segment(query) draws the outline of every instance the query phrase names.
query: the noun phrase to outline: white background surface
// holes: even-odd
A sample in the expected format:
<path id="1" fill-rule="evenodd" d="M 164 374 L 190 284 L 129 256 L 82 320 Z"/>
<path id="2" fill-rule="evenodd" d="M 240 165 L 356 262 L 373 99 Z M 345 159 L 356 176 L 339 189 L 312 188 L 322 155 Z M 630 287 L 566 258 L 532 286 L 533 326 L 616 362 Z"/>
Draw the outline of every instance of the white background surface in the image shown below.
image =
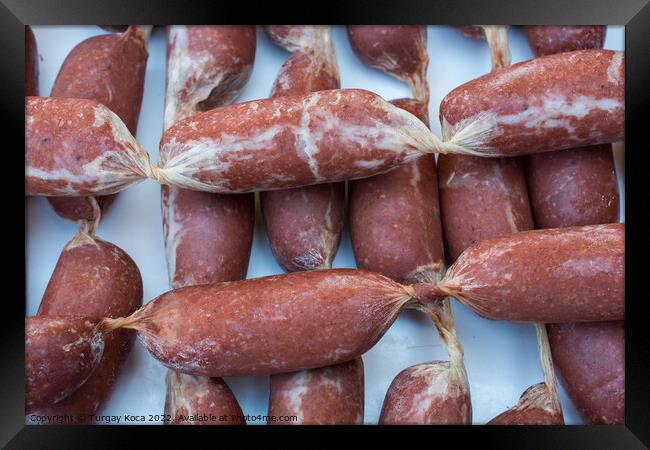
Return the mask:
<path id="1" fill-rule="evenodd" d="M 543 380 L 533 325 L 498 322 L 483 319 L 454 300 L 453 307 L 459 337 L 465 349 L 465 359 L 471 391 L 474 424 L 483 424 L 515 403 L 526 388 Z M 169 289 L 163 244 L 159 186 L 151 181 L 146 181 L 121 193 L 99 226 L 98 236 L 121 247 L 135 260 L 142 274 L 145 303 Z M 363 356 L 365 367 L 365 423 L 377 423 L 384 396 L 391 381 L 400 371 L 414 364 L 448 357 L 430 321 L 416 311 L 405 311 L 374 348 Z M 490 71 L 490 58 L 486 42 L 464 38 L 450 27 L 430 26 L 428 32 L 428 49 L 430 60 L 428 79 L 431 90 L 430 114 L 432 130 L 439 135 L 438 108 L 443 97 L 456 86 Z M 77 231 L 77 226 L 62 219 L 54 213 L 45 198 L 28 198 L 27 205 L 26 254 L 27 258 L 27 315 L 35 314 L 61 250 Z M 122 416 L 126 414 L 163 414 L 165 393 L 165 368 L 148 354 L 140 342 L 136 341 L 113 394 L 99 414 Z M 158 143 L 162 133 L 165 75 L 165 30 L 156 26 L 150 41 L 143 102 L 136 139 L 157 159 Z M 40 58 L 40 95 L 48 95 L 60 66 L 70 50 L 83 39 L 106 32 L 94 26 L 47 27 L 34 27 Z M 333 33 L 340 70 L 342 86 L 369 89 L 388 99 L 410 96 L 405 84 L 362 64 L 352 53 L 344 27 L 334 27 Z M 279 68 L 288 57 L 288 53 L 272 44 L 258 26 L 257 49 L 253 73 L 239 100 L 243 101 L 267 97 Z M 226 378 L 246 415 L 266 415 L 268 402 L 268 376 Z M 248 278 L 283 272 L 272 257 L 260 219 L 258 213 Z M 510 28 L 509 35 L 513 63 L 532 58 L 532 54 L 520 28 Z M 355 267 L 347 226 L 333 267 Z M 609 26 L 604 48 L 622 50 L 624 46 L 624 28 Z M 562 402 L 566 424 L 584 423 L 561 387 Z M 621 196 L 621 219 L 624 219 L 623 152 L 618 147 L 615 153 Z"/>

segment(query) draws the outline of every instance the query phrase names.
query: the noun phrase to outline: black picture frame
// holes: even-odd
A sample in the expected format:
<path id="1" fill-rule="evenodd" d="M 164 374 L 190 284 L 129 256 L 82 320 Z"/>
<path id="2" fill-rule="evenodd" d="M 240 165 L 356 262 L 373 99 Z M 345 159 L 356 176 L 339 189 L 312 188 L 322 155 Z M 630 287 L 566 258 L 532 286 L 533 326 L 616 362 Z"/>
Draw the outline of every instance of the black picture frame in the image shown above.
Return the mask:
<path id="1" fill-rule="evenodd" d="M 111 448 L 128 445 L 132 433 L 162 436 L 181 435 L 186 439 L 203 439 L 205 433 L 220 433 L 220 440 L 236 434 L 269 436 L 287 428 L 261 427 L 226 430 L 222 427 L 181 427 L 47 426 L 26 426 L 24 418 L 24 306 L 25 249 L 16 237 L 25 228 L 16 212 L 21 206 L 20 190 L 9 186 L 20 186 L 25 159 L 14 147 L 24 145 L 24 137 L 24 25 L 112 24 L 131 23 L 153 24 L 256 23 L 306 23 L 357 24 L 361 23 L 448 24 L 467 25 L 480 23 L 499 24 L 598 24 L 625 25 L 626 77 L 626 148 L 626 207 L 627 224 L 626 269 L 626 416 L 625 426 L 501 427 L 307 427 L 289 430 L 297 437 L 308 437 L 310 442 L 327 443 L 333 431 L 343 431 L 352 437 L 366 438 L 371 434 L 383 440 L 387 434 L 414 435 L 438 447 L 445 441 L 458 445 L 477 443 L 483 447 L 536 449 L 541 448 L 647 448 L 650 444 L 650 342 L 647 331 L 643 274 L 648 246 L 641 213 L 647 206 L 644 184 L 647 170 L 640 157 L 649 142 L 643 124 L 650 100 L 650 5 L 647 0 L 580 0 L 528 0 L 479 2 L 468 0 L 442 1 L 420 0 L 330 1 L 320 4 L 305 3 L 300 8 L 296 3 L 262 2 L 226 2 L 119 0 L 68 0 L 63 4 L 50 0 L 2 0 L 0 7 L 0 28 L 3 68 L 0 72 L 1 106 L 3 138 L 10 161 L 2 175 L 18 178 L 5 184 L 6 226 L 4 245 L 9 266 L 22 274 L 22 285 L 18 272 L 15 277 L 5 275 L 5 286 L 16 290 L 5 294 L 0 346 L 2 354 L 0 393 L 0 444 L 9 448 Z"/>

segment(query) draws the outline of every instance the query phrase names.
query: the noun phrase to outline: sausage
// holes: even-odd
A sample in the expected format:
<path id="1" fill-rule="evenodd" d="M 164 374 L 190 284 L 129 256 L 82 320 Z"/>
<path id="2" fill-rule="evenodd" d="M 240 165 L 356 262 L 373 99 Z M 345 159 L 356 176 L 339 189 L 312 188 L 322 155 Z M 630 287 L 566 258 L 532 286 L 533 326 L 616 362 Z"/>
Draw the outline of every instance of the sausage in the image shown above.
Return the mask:
<path id="1" fill-rule="evenodd" d="M 298 51 L 292 54 L 282 66 L 272 88 L 271 95 L 272 97 L 284 95 L 303 94 L 322 90 L 339 88 L 340 84 L 338 69 L 336 62 L 333 47 L 328 55 L 323 55 L 312 48 L 304 51 Z M 334 58 L 333 64 L 328 59 Z"/>
<path id="2" fill-rule="evenodd" d="M 297 188 L 285 190 L 267 191 L 260 195 L 264 224 L 271 249 L 276 260 L 281 267 L 287 272 L 316 269 L 330 268 L 339 245 L 343 226 L 345 191 L 345 182 L 338 182 Z"/>
<path id="3" fill-rule="evenodd" d="M 528 196 L 523 161 L 518 158 L 480 158 L 471 155 L 439 155 L 438 164 L 438 175 L 441 215 L 446 254 L 451 261 L 455 261 L 465 249 L 476 243 L 486 239 L 514 232 L 533 229 L 533 221 Z"/>
<path id="4" fill-rule="evenodd" d="M 38 57 L 38 48 L 34 34 L 30 26 L 25 26 L 25 96 L 38 96 L 38 78 L 39 72 Z"/>
<path id="5" fill-rule="evenodd" d="M 51 92 L 52 97 L 80 98 L 99 101 L 120 117 L 131 133 L 135 137 L 143 93 L 146 63 L 148 58 L 147 43 L 151 27 L 147 26 L 131 26 L 124 33 L 96 36 L 85 40 L 73 48 L 64 61 L 58 74 Z M 94 221 L 105 212 L 115 197 L 109 197 L 47 198 L 51 205 L 60 216 L 73 221 L 83 220 Z"/>
<path id="6" fill-rule="evenodd" d="M 256 48 L 255 26 L 193 26 L 175 25 L 167 27 L 168 54 L 165 111 L 165 129 L 180 119 L 221 106 L 229 104 L 238 96 L 250 77 L 252 71 Z"/>
<path id="7" fill-rule="evenodd" d="M 191 285 L 243 279 L 246 275 L 251 251 L 255 219 L 254 194 L 224 195 L 183 189 L 172 186 L 162 186 L 161 199 L 166 256 L 171 287 L 176 288 Z M 167 31 L 168 56 L 164 123 L 166 128 L 178 120 L 209 109 L 232 103 L 250 78 L 256 49 L 255 26 L 168 26 Z M 168 371 L 165 414 L 171 418 L 165 424 L 245 424 L 241 409 L 233 393 L 222 379 L 199 377 Z"/>
<path id="8" fill-rule="evenodd" d="M 413 97 L 427 103 L 429 98 L 429 90 L 426 76 L 429 60 L 426 47 L 427 37 L 427 26 L 415 26 L 399 25 L 385 26 L 379 25 L 357 25 L 347 27 L 348 38 L 352 49 L 359 59 L 369 66 L 380 70 L 406 82 L 411 86 Z"/>
<path id="9" fill-rule="evenodd" d="M 364 177 L 384 172 L 398 164 L 405 163 L 432 150 L 435 136 L 413 115 L 384 101 L 378 95 L 363 90 L 345 89 L 323 91 L 301 96 L 283 96 L 232 105 L 208 111 L 175 123 L 163 135 L 160 145 L 160 160 L 157 175 L 162 182 L 193 189 L 225 193 L 237 193 L 298 187 Z"/>
<path id="10" fill-rule="evenodd" d="M 431 155 L 425 155 L 410 163 L 401 166 L 387 173 L 364 179 L 351 181 L 349 185 L 349 215 L 350 235 L 357 268 L 378 272 L 401 283 L 434 282 L 441 279 L 445 269 L 435 158 Z M 391 102 L 412 113 L 424 122 L 428 123 L 427 104 L 416 100 L 402 99 Z"/>
<path id="11" fill-rule="evenodd" d="M 221 195 L 184 189 L 172 186 L 162 186 L 161 199 L 166 255 L 171 287 L 176 288 L 189 285 L 242 279 L 246 276 L 252 244 L 255 216 L 253 194 L 233 195 Z M 169 26 L 167 30 L 168 49 L 166 102 L 165 107 L 165 125 L 168 126 L 179 120 L 207 109 L 225 105 L 234 100 L 250 77 L 256 46 L 255 26 Z"/>
<path id="12" fill-rule="evenodd" d="M 495 71 L 464 84 L 451 91 L 442 101 L 440 107 L 440 117 L 444 139 L 457 134 L 459 129 L 467 129 L 469 123 L 485 125 L 485 133 L 474 138 L 474 147 L 478 156 L 498 155 L 511 156 L 614 142 L 624 140 L 624 53 L 606 50 L 581 50 L 537 58 Z"/>
<path id="13" fill-rule="evenodd" d="M 622 320 L 624 316 L 624 260 L 625 254 L 624 223 L 555 229 L 524 231 L 481 241 L 464 251 L 449 269 L 437 288 L 454 297 L 486 318 L 509 321 L 555 323 L 593 321 Z"/>
<path id="14" fill-rule="evenodd" d="M 392 382 L 383 403 L 379 421 L 379 425 L 402 425 L 411 424 L 420 425 L 424 424 L 431 425 L 455 425 L 472 424 L 472 411 L 466 377 L 463 368 L 462 373 L 448 361 L 434 361 L 412 366 L 399 373 Z"/>
<path id="15" fill-rule="evenodd" d="M 363 425 L 364 409 L 364 366 L 361 358 L 357 358 L 350 361 L 327 367 L 275 375 L 271 376 L 269 400 L 269 425 Z M 296 416 L 295 421 L 276 421 L 282 416 Z"/>
<path id="16" fill-rule="evenodd" d="M 547 386 L 543 381 L 530 387 L 523 393 L 517 404 L 489 421 L 486 425 L 564 425 L 564 421 L 561 409 L 558 413 L 552 400 L 552 396 L 548 391 Z"/>
<path id="17" fill-rule="evenodd" d="M 171 286 L 175 288 L 184 286 L 245 278 L 248 267 L 253 237 L 255 213 L 254 208 L 254 198 L 252 194 L 222 195 L 163 186 L 162 191 L 163 229 L 167 262 Z"/>
<path id="18" fill-rule="evenodd" d="M 553 358 L 564 380 L 569 394 L 577 408 L 591 424 L 623 424 L 625 420 L 625 326 L 624 321 L 560 324 L 549 324 L 548 329 Z"/>
<path id="19" fill-rule="evenodd" d="M 76 317 L 36 316 L 25 318 L 25 410 L 26 414 L 51 405 L 67 397 L 86 381 L 100 361 L 104 346 L 103 335 L 96 326 L 96 323 L 84 318 Z"/>
<path id="20" fill-rule="evenodd" d="M 179 372 L 207 376 L 223 376 L 282 373 L 333 365 L 355 359 L 375 344 L 394 320 L 402 308 L 439 297 L 431 285 L 401 285 L 381 275 L 353 269 L 331 269 L 290 273 L 247 280 L 187 287 L 170 291 L 153 300 L 131 316 L 119 319 L 106 319 L 103 324 L 106 330 L 124 327 L 136 329 L 149 352 L 164 365 Z"/>
<path id="21" fill-rule="evenodd" d="M 197 377 L 172 371 L 168 371 L 166 379 L 167 391 L 165 403 L 165 425 L 246 425 L 242 411 L 234 395 L 226 383 L 220 378 Z"/>
<path id="22" fill-rule="evenodd" d="M 531 155 L 527 158 L 526 171 L 530 197 L 535 223 L 538 228 L 552 228 L 609 223 L 617 222 L 619 214 L 619 196 L 611 144 L 597 146 L 580 148 L 547 153 L 543 155 Z"/>
<path id="23" fill-rule="evenodd" d="M 345 195 L 345 183 L 339 183 L 315 185 L 291 189 L 262 192 L 260 197 L 262 214 L 266 232 L 273 255 L 282 268 L 287 271 L 307 270 L 321 268 L 329 268 L 336 254 L 342 233 Z M 288 42 L 305 41 L 292 47 L 304 46 L 311 42 L 321 42 L 316 47 L 297 51 L 284 63 L 277 77 L 272 90 L 272 96 L 306 94 L 315 91 L 340 88 L 339 76 L 334 47 L 331 42 L 331 33 L 329 27 L 316 27 L 312 30 L 305 30 L 311 26 L 303 26 L 300 34 L 308 37 L 300 39 L 295 38 Z M 270 27 L 273 33 L 277 33 L 274 27 Z"/>
<path id="24" fill-rule="evenodd" d="M 439 425 L 444 424 L 472 424 L 472 410 L 470 390 L 463 360 L 463 349 L 457 337 L 449 299 L 444 298 L 439 301 L 427 302 L 414 305 L 414 309 L 422 311 L 432 319 L 449 356 L 449 361 L 436 361 L 415 365 L 400 372 L 391 383 L 384 400 L 378 424 L 400 425 L 407 424 Z"/>
<path id="25" fill-rule="evenodd" d="M 130 314 L 142 305 L 143 289 L 141 275 L 133 260 L 122 250 L 116 246 L 97 237 L 81 232 L 66 245 L 60 256 L 39 307 L 38 316 L 71 316 L 82 315 L 93 318 L 118 317 Z M 89 379 L 69 397 L 44 411 L 46 413 L 56 415 L 71 414 L 74 420 L 81 423 L 90 420 L 89 415 L 94 414 L 109 397 L 118 375 L 132 347 L 134 335 L 130 330 L 118 330 L 106 336 L 103 356 L 97 368 Z"/>
<path id="26" fill-rule="evenodd" d="M 533 52 L 536 56 L 540 56 L 571 51 L 585 49 L 602 49 L 604 43 L 606 32 L 606 26 L 523 26 L 524 34 Z"/>
<path id="27" fill-rule="evenodd" d="M 94 100 L 46 97 L 26 97 L 25 140 L 26 158 L 26 192 L 28 196 L 71 196 L 104 195 L 115 193 L 139 182 L 150 176 L 151 164 L 148 155 L 136 141 L 119 117 L 102 104 Z"/>

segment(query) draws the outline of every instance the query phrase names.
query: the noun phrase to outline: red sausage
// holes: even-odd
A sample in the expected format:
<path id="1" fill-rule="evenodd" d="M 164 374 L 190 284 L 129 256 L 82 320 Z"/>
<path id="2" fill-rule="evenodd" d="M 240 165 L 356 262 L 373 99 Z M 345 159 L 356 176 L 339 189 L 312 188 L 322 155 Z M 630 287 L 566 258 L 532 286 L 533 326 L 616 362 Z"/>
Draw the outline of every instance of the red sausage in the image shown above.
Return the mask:
<path id="1" fill-rule="evenodd" d="M 537 155 L 530 155 L 527 160 L 527 178 L 531 203 L 536 226 L 540 228 L 552 228 L 609 223 L 617 222 L 619 215 L 619 199 L 617 182 L 611 144 L 573 149 Z"/>
<path id="2" fill-rule="evenodd" d="M 357 358 L 350 361 L 327 367 L 275 375 L 271 376 L 269 403 L 269 425 L 301 425 L 305 424 L 326 425 L 363 425 L 364 407 L 364 369 L 362 359 Z M 281 416 L 296 416 L 296 421 L 276 421 Z"/>
<path id="3" fill-rule="evenodd" d="M 511 321 L 554 323 L 591 321 L 622 320 L 624 316 L 624 258 L 625 254 L 624 223 L 555 229 L 524 231 L 482 241 L 467 249 L 449 269 L 437 288 L 454 297 L 486 318 Z"/>
<path id="4" fill-rule="evenodd" d="M 66 245 L 61 254 L 45 292 L 38 311 L 38 316 L 49 316 L 54 315 L 71 316 L 82 315 L 94 318 L 117 317 L 130 314 L 142 305 L 143 288 L 140 273 L 134 262 L 123 250 L 112 244 L 95 237 L 80 233 Z M 57 415 L 69 414 L 73 416 L 75 421 L 80 422 L 90 420 L 89 415 L 95 414 L 109 396 L 132 346 L 134 334 L 129 330 L 119 330 L 106 336 L 104 351 L 100 364 L 89 379 L 69 397 L 42 412 Z"/>
<path id="5" fill-rule="evenodd" d="M 306 50 L 294 52 L 283 65 L 274 83 L 271 93 L 271 97 L 286 95 L 304 94 L 321 90 L 334 89 L 340 87 L 338 68 L 336 64 L 335 55 L 330 54 L 328 58 L 334 58 L 334 66 L 325 56 L 311 48 Z M 334 52 L 333 47 L 330 52 Z"/>
<path id="6" fill-rule="evenodd" d="M 427 36 L 427 26 L 417 26 L 395 25 L 391 26 L 371 25 L 359 25 L 355 26 L 347 26 L 348 38 L 352 48 L 357 57 L 367 65 L 392 75 L 410 84 L 414 98 L 428 103 L 429 91 L 426 75 L 429 59 L 426 48 Z"/>
<path id="7" fill-rule="evenodd" d="M 495 417 L 486 424 L 489 425 L 564 425 L 563 415 L 561 410 L 558 411 L 552 400 L 552 396 L 549 392 L 546 384 L 543 382 L 532 386 L 523 393 L 516 405 Z"/>
<path id="8" fill-rule="evenodd" d="M 237 280 L 245 278 L 249 262 L 255 221 L 254 194 L 222 195 L 184 189 L 172 186 L 162 186 L 162 210 L 166 255 L 171 288 L 177 288 L 192 285 Z M 180 119 L 233 102 L 250 78 L 256 49 L 255 26 L 168 26 L 167 31 L 168 49 L 166 99 L 164 123 L 166 128 Z M 245 424 L 241 409 L 233 393 L 222 379 L 193 376 L 170 371 L 167 375 L 167 398 L 164 412 L 173 418 L 168 424 Z M 188 420 L 186 416 L 194 416 L 194 420 Z"/>
<path id="9" fill-rule="evenodd" d="M 165 130 L 175 122 L 196 113 L 232 103 L 248 81 L 252 71 L 256 48 L 255 26 L 191 26 L 175 25 L 167 27 L 168 51 L 165 114 Z"/>
<path id="10" fill-rule="evenodd" d="M 25 318 L 25 415 L 58 402 L 67 397 L 86 381 L 100 361 L 104 346 L 103 335 L 96 326 L 96 322 L 80 317 L 37 316 Z"/>
<path id="11" fill-rule="evenodd" d="M 357 358 L 379 340 L 403 307 L 437 298 L 438 292 L 429 285 L 401 285 L 381 275 L 352 269 L 331 269 L 299 272 L 241 281 L 186 287 L 168 292 L 154 299 L 130 317 L 104 320 L 107 330 L 123 327 L 137 329 L 146 347 L 154 357 L 173 370 L 194 375 L 221 376 L 283 373 L 306 369 L 329 366 Z"/>
<path id="12" fill-rule="evenodd" d="M 489 130 L 475 139 L 474 147 L 482 156 L 497 155 L 510 156 L 613 142 L 624 140 L 624 53 L 606 50 L 582 50 L 537 58 L 495 71 L 464 84 L 447 94 L 440 106 L 440 118 L 444 136 L 446 140 L 460 129 L 465 129 L 469 123 L 482 124 Z"/>
<path id="13" fill-rule="evenodd" d="M 117 34 L 96 36 L 88 39 L 75 46 L 66 58 L 58 74 L 51 92 L 52 97 L 80 98 L 98 101 L 106 106 L 118 116 L 125 123 L 131 134 L 135 136 L 143 94 L 146 63 L 148 57 L 147 44 L 151 28 L 146 26 L 133 26 L 123 33 Z M 60 216 L 73 221 L 86 220 L 92 221 L 105 212 L 115 197 L 48 198 L 49 202 Z"/>
<path id="14" fill-rule="evenodd" d="M 157 171 L 161 181 L 193 189 L 225 193 L 235 193 L 298 187 L 364 177 L 384 172 L 397 165 L 412 160 L 425 153 L 430 153 L 437 144 L 434 136 L 421 121 L 411 114 L 382 100 L 378 95 L 363 90 L 344 89 L 317 92 L 303 96 L 284 96 L 232 105 L 205 112 L 178 122 L 165 131 L 160 144 L 160 167 Z"/>
<path id="15" fill-rule="evenodd" d="M 384 425 L 426 424 L 449 425 L 472 424 L 472 410 L 466 376 L 463 368 L 454 367 L 449 361 L 435 361 L 412 366 L 400 372 L 392 382 L 383 403 L 379 424 Z"/>
<path id="16" fill-rule="evenodd" d="M 176 288 L 191 285 L 236 280 L 245 278 L 247 272 L 251 250 L 255 215 L 253 194 L 222 195 L 162 186 L 163 233 L 171 287 Z"/>
<path id="17" fill-rule="evenodd" d="M 33 32 L 30 26 L 25 26 L 25 96 L 38 96 L 38 78 L 39 72 L 38 57 L 38 50 L 36 40 Z"/>
<path id="18" fill-rule="evenodd" d="M 357 267 L 380 273 L 402 283 L 433 282 L 441 279 L 445 269 L 435 160 L 432 155 L 425 155 L 410 163 L 399 167 L 385 174 L 350 182 L 349 187 L 350 235 Z M 391 102 L 407 110 L 428 125 L 428 113 L 426 105 L 416 100 L 401 99 Z"/>
<path id="19" fill-rule="evenodd" d="M 242 411 L 234 395 L 226 383 L 220 378 L 197 377 L 172 371 L 168 371 L 166 379 L 167 389 L 165 404 L 165 424 L 170 425 L 246 425 Z"/>
<path id="20" fill-rule="evenodd" d="M 26 97 L 25 135 L 26 192 L 28 196 L 69 196 L 104 195 L 118 192 L 151 176 L 151 167 L 149 156 L 135 140 L 120 118 L 102 104 L 93 100 L 49 97 Z"/>
<path id="21" fill-rule="evenodd" d="M 569 324 L 549 324 L 548 328 L 553 358 L 561 373 L 570 396 L 578 409 L 591 424 L 623 424 L 625 420 L 625 326 L 623 321 L 613 321 L 611 322 L 577 323 Z"/>
<path id="22" fill-rule="evenodd" d="M 291 189 L 262 192 L 260 198 L 264 224 L 271 249 L 280 266 L 287 271 L 307 270 L 330 267 L 337 251 L 343 227 L 345 183 L 333 183 Z M 317 40 L 321 42 L 320 46 L 295 52 L 282 67 L 276 79 L 271 96 L 305 94 L 316 91 L 338 88 L 340 84 L 335 54 L 328 27 L 313 27 L 315 30 L 302 30 L 302 34 L 314 37 L 307 42 Z M 306 26 L 301 28 L 313 28 Z"/>
<path id="23" fill-rule="evenodd" d="M 528 197 L 523 162 L 518 158 L 483 158 L 465 155 L 449 155 L 439 155 L 438 164 L 438 176 L 441 214 L 446 253 L 451 261 L 455 261 L 464 250 L 476 243 L 486 239 L 514 232 L 533 229 L 533 222 Z"/>
<path id="24" fill-rule="evenodd" d="M 606 33 L 606 26 L 523 26 L 524 33 L 534 54 L 539 56 L 584 49 L 600 49 L 603 47 Z"/>
<path id="25" fill-rule="evenodd" d="M 416 304 L 414 308 L 426 313 L 433 321 L 449 356 L 449 361 L 435 361 L 409 367 L 398 374 L 390 385 L 384 400 L 379 420 L 379 424 L 421 424 L 425 425 L 448 424 L 472 424 L 472 410 L 470 390 L 463 360 L 463 349 L 457 337 L 449 299 L 444 297 L 441 301 L 429 302 L 425 304 Z"/>

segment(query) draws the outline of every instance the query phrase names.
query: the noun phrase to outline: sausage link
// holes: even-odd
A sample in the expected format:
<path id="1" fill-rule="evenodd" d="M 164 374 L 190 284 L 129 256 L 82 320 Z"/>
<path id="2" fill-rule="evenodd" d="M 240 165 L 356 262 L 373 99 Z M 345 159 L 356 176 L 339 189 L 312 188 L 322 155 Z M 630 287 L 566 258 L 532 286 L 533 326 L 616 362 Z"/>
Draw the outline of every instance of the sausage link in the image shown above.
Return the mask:
<path id="1" fill-rule="evenodd" d="M 537 155 L 528 155 L 526 169 L 531 204 L 537 228 L 550 228 L 611 223 L 618 221 L 619 211 L 619 196 L 611 144 L 572 149 Z"/>
<path id="2" fill-rule="evenodd" d="M 552 54 L 585 49 L 602 49 L 604 43 L 606 32 L 606 26 L 524 26 L 523 29 L 525 36 L 533 52 L 537 56 L 542 56 Z"/>
<path id="3" fill-rule="evenodd" d="M 432 285 L 401 285 L 381 275 L 352 269 L 331 269 L 299 272 L 240 281 L 194 286 L 173 290 L 154 299 L 130 317 L 104 320 L 107 330 L 123 327 L 137 329 L 145 345 L 151 354 L 169 368 L 184 373 L 207 376 L 222 376 L 283 373 L 332 365 L 355 359 L 375 344 L 395 319 L 402 307 L 436 298 L 439 293 Z"/>
<path id="4" fill-rule="evenodd" d="M 624 316 L 624 258 L 625 254 L 624 223 L 555 229 L 524 231 L 482 241 L 467 249 L 448 270 L 438 288 L 462 302 L 484 317 L 497 320 L 552 323 L 617 320 L 622 320 Z"/>
<path id="5" fill-rule="evenodd" d="M 459 369 L 449 361 L 435 361 L 409 367 L 398 374 L 392 382 L 385 397 L 379 421 L 380 425 L 402 425 L 409 424 L 420 425 L 427 424 L 450 425 L 471 424 L 472 418 L 472 411 L 466 377 L 459 373 Z"/>
<path id="6" fill-rule="evenodd" d="M 245 279 L 249 263 L 255 220 L 254 194 L 224 195 L 189 190 L 171 186 L 162 186 L 161 191 L 164 242 L 171 288 L 177 288 L 199 284 Z M 180 26 L 167 26 L 167 79 L 164 122 L 166 128 L 181 119 L 234 101 L 250 78 L 256 49 L 256 34 L 254 26 Z M 173 418 L 168 424 L 245 424 L 241 409 L 233 393 L 222 379 L 181 374 L 170 370 L 167 375 L 167 392 L 165 413 Z M 208 420 L 184 420 L 185 416 L 203 417 Z M 226 421 L 217 420 L 221 416 L 227 417 Z"/>
<path id="7" fill-rule="evenodd" d="M 347 26 L 348 38 L 352 49 L 359 59 L 369 66 L 378 69 L 404 81 L 410 85 L 413 97 L 427 104 L 429 99 L 429 90 L 426 76 L 429 60 L 426 47 L 427 37 L 427 26 L 414 26 L 398 25 L 392 26 L 358 25 L 356 26 Z"/>
<path id="8" fill-rule="evenodd" d="M 489 131 L 476 139 L 475 145 L 482 156 L 495 155 L 510 156 L 620 141 L 624 139 L 624 53 L 606 50 L 582 50 L 560 54 L 550 55 L 519 63 L 483 76 L 457 87 L 444 98 L 440 106 L 440 118 L 445 139 L 456 134 L 458 129 L 466 129 L 469 123 L 490 123 Z"/>
<path id="9" fill-rule="evenodd" d="M 96 326 L 96 322 L 80 317 L 56 317 L 35 316 L 25 318 L 25 415 L 56 403 L 69 396 L 90 377 L 100 361 L 104 347 L 103 335 Z"/>
<path id="10" fill-rule="evenodd" d="M 58 74 L 51 92 L 52 97 L 80 98 L 99 101 L 120 117 L 134 137 L 135 135 L 143 94 L 146 63 L 148 58 L 147 44 L 151 27 L 145 26 L 132 26 L 122 33 L 96 36 L 88 39 L 75 46 L 65 59 Z M 112 195 L 104 197 L 52 197 L 48 199 L 57 214 L 69 220 L 77 221 L 81 220 L 94 221 L 105 212 L 116 197 Z"/>
<path id="11" fill-rule="evenodd" d="M 350 234 L 357 268 L 378 272 L 401 283 L 434 282 L 442 278 L 445 268 L 435 158 L 431 155 L 425 155 L 410 163 L 401 166 L 387 173 L 364 179 L 351 181 L 349 185 L 349 208 Z M 401 99 L 391 102 L 412 113 L 426 124 L 428 120 L 427 105 L 416 100 Z"/>
<path id="12" fill-rule="evenodd" d="M 423 424 L 427 425 L 446 424 L 472 424 L 472 409 L 470 389 L 463 360 L 463 349 L 456 335 L 455 323 L 451 311 L 449 299 L 445 298 L 437 302 L 427 302 L 423 304 L 416 304 L 414 308 L 424 312 L 432 318 L 449 356 L 449 361 L 435 361 L 409 367 L 398 374 L 392 382 L 385 396 L 379 420 L 379 424 Z"/>
<path id="13" fill-rule="evenodd" d="M 623 424 L 625 420 L 625 326 L 624 321 L 607 322 L 548 324 L 550 342 L 554 360 L 562 375 L 569 394 L 577 408 L 591 424 Z"/>
<path id="14" fill-rule="evenodd" d="M 306 270 L 331 267 L 339 244 L 343 227 L 345 192 L 345 183 L 324 184 L 291 189 L 262 192 L 260 198 L 264 224 L 271 249 L 280 266 L 287 271 Z M 295 29 L 300 28 L 300 35 L 309 36 L 301 39 L 300 50 L 294 52 L 281 68 L 272 90 L 272 96 L 297 95 L 323 90 L 340 88 L 340 84 L 335 52 L 331 39 L 329 27 L 317 26 L 289 27 Z M 313 48 L 305 47 L 309 43 L 315 44 Z M 277 34 L 275 27 L 267 27 L 267 32 L 270 28 Z M 300 47 L 298 45 L 286 46 L 290 48 Z"/>
<path id="15" fill-rule="evenodd" d="M 38 48 L 34 34 L 30 26 L 25 26 L 25 96 L 38 96 L 38 90 L 39 66 L 38 63 Z"/>
<path id="16" fill-rule="evenodd" d="M 269 420 L 268 425 L 301 425 L 305 424 L 324 425 L 363 425 L 364 409 L 364 367 L 361 357 L 350 361 L 326 367 L 276 375 L 271 376 L 268 417 L 296 416 L 296 421 L 282 422 Z"/>
<path id="17" fill-rule="evenodd" d="M 245 425 L 246 423 L 243 417 L 243 413 L 233 393 L 225 382 L 219 378 L 198 377 L 184 374 L 173 371 L 168 371 L 166 379 L 167 389 L 165 404 L 165 424 L 170 425 Z M 171 416 L 171 420 L 166 419 Z"/>
<path id="18" fill-rule="evenodd" d="M 439 155 L 438 164 L 438 175 L 441 215 L 446 254 L 453 263 L 465 249 L 480 241 L 514 232 L 533 229 L 533 223 L 526 185 L 523 162 L 518 158 L 482 158 L 465 155 Z"/>
<path id="19" fill-rule="evenodd" d="M 118 317 L 130 314 L 142 305 L 143 287 L 140 273 L 134 262 L 123 250 L 112 244 L 81 232 L 66 245 L 60 256 L 39 307 L 38 316 L 74 316 L 81 315 L 93 318 Z M 83 423 L 90 420 L 89 416 L 95 414 L 101 406 L 108 398 L 132 346 L 134 335 L 130 330 L 118 330 L 106 336 L 103 356 L 98 366 L 89 379 L 69 397 L 41 412 L 56 415 L 71 414 L 76 422 Z"/>
<path id="20" fill-rule="evenodd" d="M 382 100 L 378 95 L 363 90 L 346 89 L 322 91 L 302 96 L 284 96 L 232 105 L 205 112 L 178 122 L 165 131 L 160 144 L 160 167 L 157 174 L 164 182 L 193 189 L 227 193 L 247 192 L 291 188 L 364 177 L 384 172 L 399 164 L 406 163 L 425 153 L 430 153 L 437 144 L 434 136 L 421 121 L 411 114 Z"/>
<path id="21" fill-rule="evenodd" d="M 167 27 L 168 58 L 164 123 L 165 130 L 177 121 L 197 113 L 232 103 L 248 81 L 252 71 L 256 48 L 255 26 L 189 26 L 175 25 Z"/>
<path id="22" fill-rule="evenodd" d="M 151 176 L 151 164 L 148 155 L 136 141 L 120 118 L 105 106 L 97 101 L 84 99 L 45 97 L 26 97 L 25 135 L 26 162 L 26 193 L 30 196 L 71 196 L 104 195 L 118 192 Z"/>
<path id="23" fill-rule="evenodd" d="M 529 387 L 523 394 L 516 405 L 495 417 L 486 424 L 489 425 L 564 425 L 563 415 L 561 410 L 558 412 L 552 400 L 553 396 L 548 389 L 546 383 L 542 382 Z"/>

